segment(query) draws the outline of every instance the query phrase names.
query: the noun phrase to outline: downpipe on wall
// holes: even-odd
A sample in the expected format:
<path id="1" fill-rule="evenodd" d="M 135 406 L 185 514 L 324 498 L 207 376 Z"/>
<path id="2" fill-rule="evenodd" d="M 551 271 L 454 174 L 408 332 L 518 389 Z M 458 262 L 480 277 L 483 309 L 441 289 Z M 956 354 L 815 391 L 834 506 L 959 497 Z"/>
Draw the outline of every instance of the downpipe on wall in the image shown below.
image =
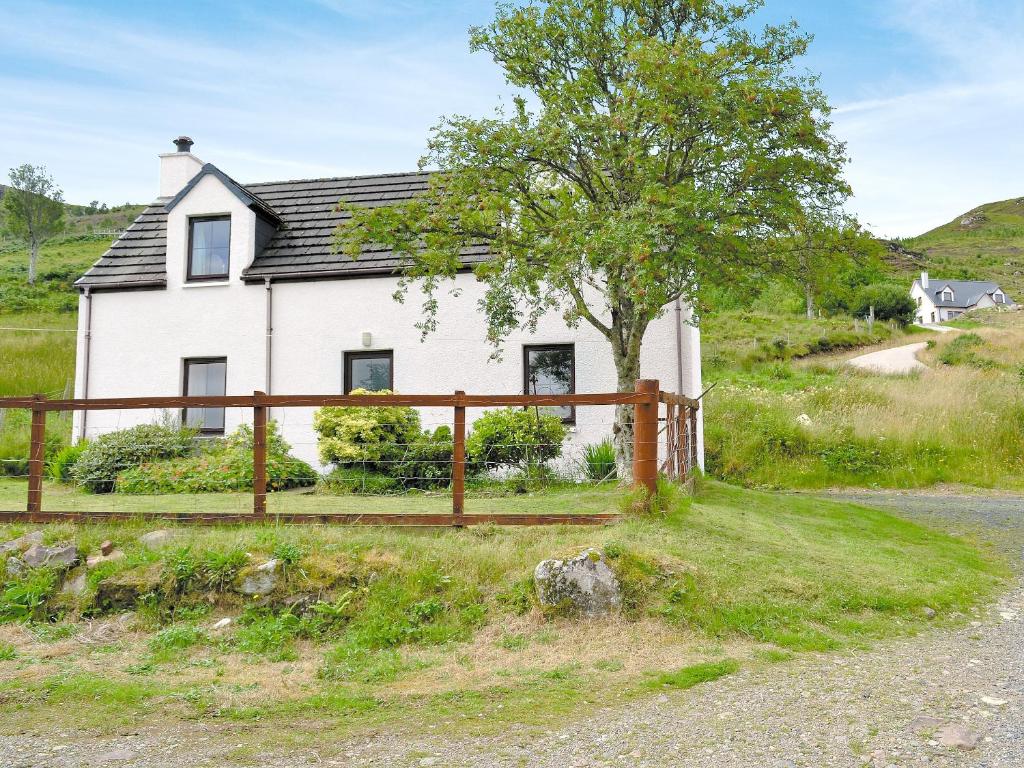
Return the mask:
<path id="1" fill-rule="evenodd" d="M 89 384 L 91 344 L 92 295 L 90 286 L 84 286 L 85 307 L 84 336 L 82 356 L 83 360 L 82 385 L 81 397 L 86 400 L 89 396 Z M 88 410 L 82 410 L 80 420 L 77 442 L 84 440 L 86 436 Z"/>

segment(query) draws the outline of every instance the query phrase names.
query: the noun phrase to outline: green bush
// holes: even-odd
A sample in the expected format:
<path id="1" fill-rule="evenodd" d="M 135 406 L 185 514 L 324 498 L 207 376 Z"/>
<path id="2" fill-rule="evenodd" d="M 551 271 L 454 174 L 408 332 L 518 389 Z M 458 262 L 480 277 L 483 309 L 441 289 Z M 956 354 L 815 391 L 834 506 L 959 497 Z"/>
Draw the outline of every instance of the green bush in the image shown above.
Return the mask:
<path id="1" fill-rule="evenodd" d="M 73 481 L 73 472 L 75 465 L 88 446 L 88 442 L 83 440 L 76 444 L 63 446 L 47 463 L 47 470 L 51 479 L 58 482 L 69 483 Z"/>
<path id="2" fill-rule="evenodd" d="M 167 424 L 147 424 L 106 434 L 89 443 L 77 459 L 71 473 L 76 482 L 95 493 L 108 493 L 114 490 L 117 478 L 122 472 L 149 462 L 187 456 L 193 449 L 196 431 Z"/>
<path id="3" fill-rule="evenodd" d="M 906 325 L 913 321 L 916 310 L 915 303 L 904 286 L 890 283 L 877 283 L 865 286 L 857 291 L 852 307 L 854 314 L 865 316 L 869 313 L 871 305 L 875 307 L 875 318 L 879 320 L 893 320 L 902 325 Z"/>
<path id="4" fill-rule="evenodd" d="M 223 440 L 210 441 L 201 448 L 198 454 L 158 461 L 151 461 L 125 470 L 117 476 L 116 492 L 130 494 L 193 493 L 240 491 L 251 490 L 253 481 L 253 432 L 251 426 L 243 424 L 233 433 Z M 269 491 L 313 485 L 317 477 L 315 471 L 306 463 L 289 455 L 290 447 L 280 435 L 276 422 L 269 422 L 267 426 L 267 483 Z"/>
<path id="5" fill-rule="evenodd" d="M 451 481 L 453 456 L 453 439 L 451 431 L 447 426 L 440 426 L 432 433 L 426 430 L 409 445 L 400 461 L 392 465 L 389 473 L 405 488 L 433 489 L 449 487 Z"/>
<path id="6" fill-rule="evenodd" d="M 53 593 L 57 585 L 57 575 L 51 570 L 43 567 L 31 570 L 23 576 L 7 580 L 0 595 L 0 621 L 43 620 L 46 616 L 45 605 L 48 597 Z"/>
<path id="7" fill-rule="evenodd" d="M 507 408 L 486 412 L 473 423 L 473 428 L 466 440 L 467 461 L 475 470 L 480 471 L 495 467 L 529 468 L 538 466 L 561 455 L 566 432 L 565 426 L 559 417 L 530 410 Z"/>
<path id="8" fill-rule="evenodd" d="M 999 367 L 996 362 L 978 355 L 978 349 L 984 346 L 984 339 L 976 333 L 966 333 L 956 337 L 944 347 L 938 358 L 942 364 L 951 366 L 960 365 L 965 365 L 984 370 Z"/>
<path id="9" fill-rule="evenodd" d="M 392 473 L 394 464 L 401 460 L 408 447 L 420 438 L 420 418 L 414 408 L 385 406 L 375 407 L 349 406 L 329 406 L 317 410 L 312 421 L 317 434 L 320 457 L 324 463 L 337 465 L 358 464 L 370 472 Z M 352 390 L 354 395 L 391 394 L 386 391 L 372 393 L 365 390 Z"/>
<path id="10" fill-rule="evenodd" d="M 611 439 L 606 439 L 600 443 L 589 445 L 584 448 L 583 456 L 586 474 L 589 479 L 600 481 L 616 477 L 616 465 L 614 444 Z"/>

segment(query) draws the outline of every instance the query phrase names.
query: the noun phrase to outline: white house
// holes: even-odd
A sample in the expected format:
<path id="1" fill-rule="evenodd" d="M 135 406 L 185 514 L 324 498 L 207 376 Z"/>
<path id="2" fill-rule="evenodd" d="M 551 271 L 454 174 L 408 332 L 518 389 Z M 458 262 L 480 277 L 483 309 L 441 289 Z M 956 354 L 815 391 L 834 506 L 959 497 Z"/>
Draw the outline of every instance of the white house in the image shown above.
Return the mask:
<path id="1" fill-rule="evenodd" d="M 190 152 L 192 140 L 181 136 L 175 152 L 160 155 L 159 196 L 76 284 L 81 291 L 77 351 L 76 397 L 172 396 L 182 394 L 334 394 L 360 387 L 414 394 L 464 392 L 502 394 L 536 390 L 545 393 L 616 391 L 616 377 L 609 344 L 590 324 L 569 328 L 557 312 L 543 317 L 534 333 L 518 332 L 507 339 L 501 361 L 492 358 L 478 304 L 483 288 L 468 269 L 455 277 L 454 290 L 440 296 L 439 328 L 423 340 L 414 325 L 422 316 L 415 295 L 403 304 L 394 301 L 396 258 L 389 250 L 370 250 L 355 261 L 332 250 L 332 233 L 346 214 L 336 211 L 338 201 L 387 206 L 425 190 L 429 173 L 414 173 L 240 184 Z M 687 307 L 670 306 L 645 335 L 641 365 L 642 377 L 660 379 L 663 388 L 695 397 L 701 390 L 700 339 Z M 613 407 L 567 408 L 562 414 L 570 426 L 570 450 L 610 436 Z M 311 409 L 283 408 L 271 412 L 298 456 L 318 464 Z M 162 417 L 160 413 L 140 410 L 75 413 L 75 436 L 89 437 Z M 180 417 L 212 434 L 229 432 L 252 416 L 250 410 L 194 409 Z M 421 410 L 424 426 L 451 422 L 451 409 Z M 489 256 L 481 246 L 465 253 L 467 267 Z M 540 352 L 555 357 L 560 365 L 539 370 Z M 704 456 L 701 424 L 697 455 Z M 468 412 L 468 422 L 481 412 Z"/>
<path id="2" fill-rule="evenodd" d="M 1001 288 L 997 283 L 985 281 L 975 281 L 931 279 L 927 272 L 922 272 L 920 278 L 914 280 L 911 290 L 911 296 L 917 305 L 916 318 L 917 323 L 937 323 L 956 318 L 969 310 L 1000 306 L 1011 306 L 1015 303 Z"/>

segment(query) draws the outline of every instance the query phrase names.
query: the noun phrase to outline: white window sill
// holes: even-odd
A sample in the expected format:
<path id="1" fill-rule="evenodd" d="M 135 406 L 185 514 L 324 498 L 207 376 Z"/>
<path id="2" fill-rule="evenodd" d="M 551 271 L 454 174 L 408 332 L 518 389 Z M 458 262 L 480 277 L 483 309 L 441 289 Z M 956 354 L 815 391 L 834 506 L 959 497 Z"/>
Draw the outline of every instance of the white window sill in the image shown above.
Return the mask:
<path id="1" fill-rule="evenodd" d="M 231 285 L 231 280 L 217 280 L 215 281 L 187 281 L 182 283 L 182 287 L 187 289 L 217 287 L 222 287 Z"/>

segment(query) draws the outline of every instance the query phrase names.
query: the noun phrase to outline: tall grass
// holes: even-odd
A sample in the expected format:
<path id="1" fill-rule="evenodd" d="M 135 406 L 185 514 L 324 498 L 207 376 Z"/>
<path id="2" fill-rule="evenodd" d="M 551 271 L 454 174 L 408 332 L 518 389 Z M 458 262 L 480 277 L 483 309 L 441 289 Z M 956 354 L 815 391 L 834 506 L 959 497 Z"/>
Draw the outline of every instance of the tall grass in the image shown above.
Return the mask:
<path id="1" fill-rule="evenodd" d="M 761 367 L 718 387 L 707 397 L 706 422 L 709 470 L 716 476 L 750 485 L 777 487 L 877 486 L 908 487 L 950 482 L 989 487 L 1024 488 L 1024 388 L 1020 372 L 1024 359 L 1024 326 L 978 329 L 975 335 L 942 337 L 924 358 L 933 368 L 916 376 L 881 376 L 842 368 L 802 367 L 787 363 L 788 377 L 779 374 L 778 365 Z"/>

